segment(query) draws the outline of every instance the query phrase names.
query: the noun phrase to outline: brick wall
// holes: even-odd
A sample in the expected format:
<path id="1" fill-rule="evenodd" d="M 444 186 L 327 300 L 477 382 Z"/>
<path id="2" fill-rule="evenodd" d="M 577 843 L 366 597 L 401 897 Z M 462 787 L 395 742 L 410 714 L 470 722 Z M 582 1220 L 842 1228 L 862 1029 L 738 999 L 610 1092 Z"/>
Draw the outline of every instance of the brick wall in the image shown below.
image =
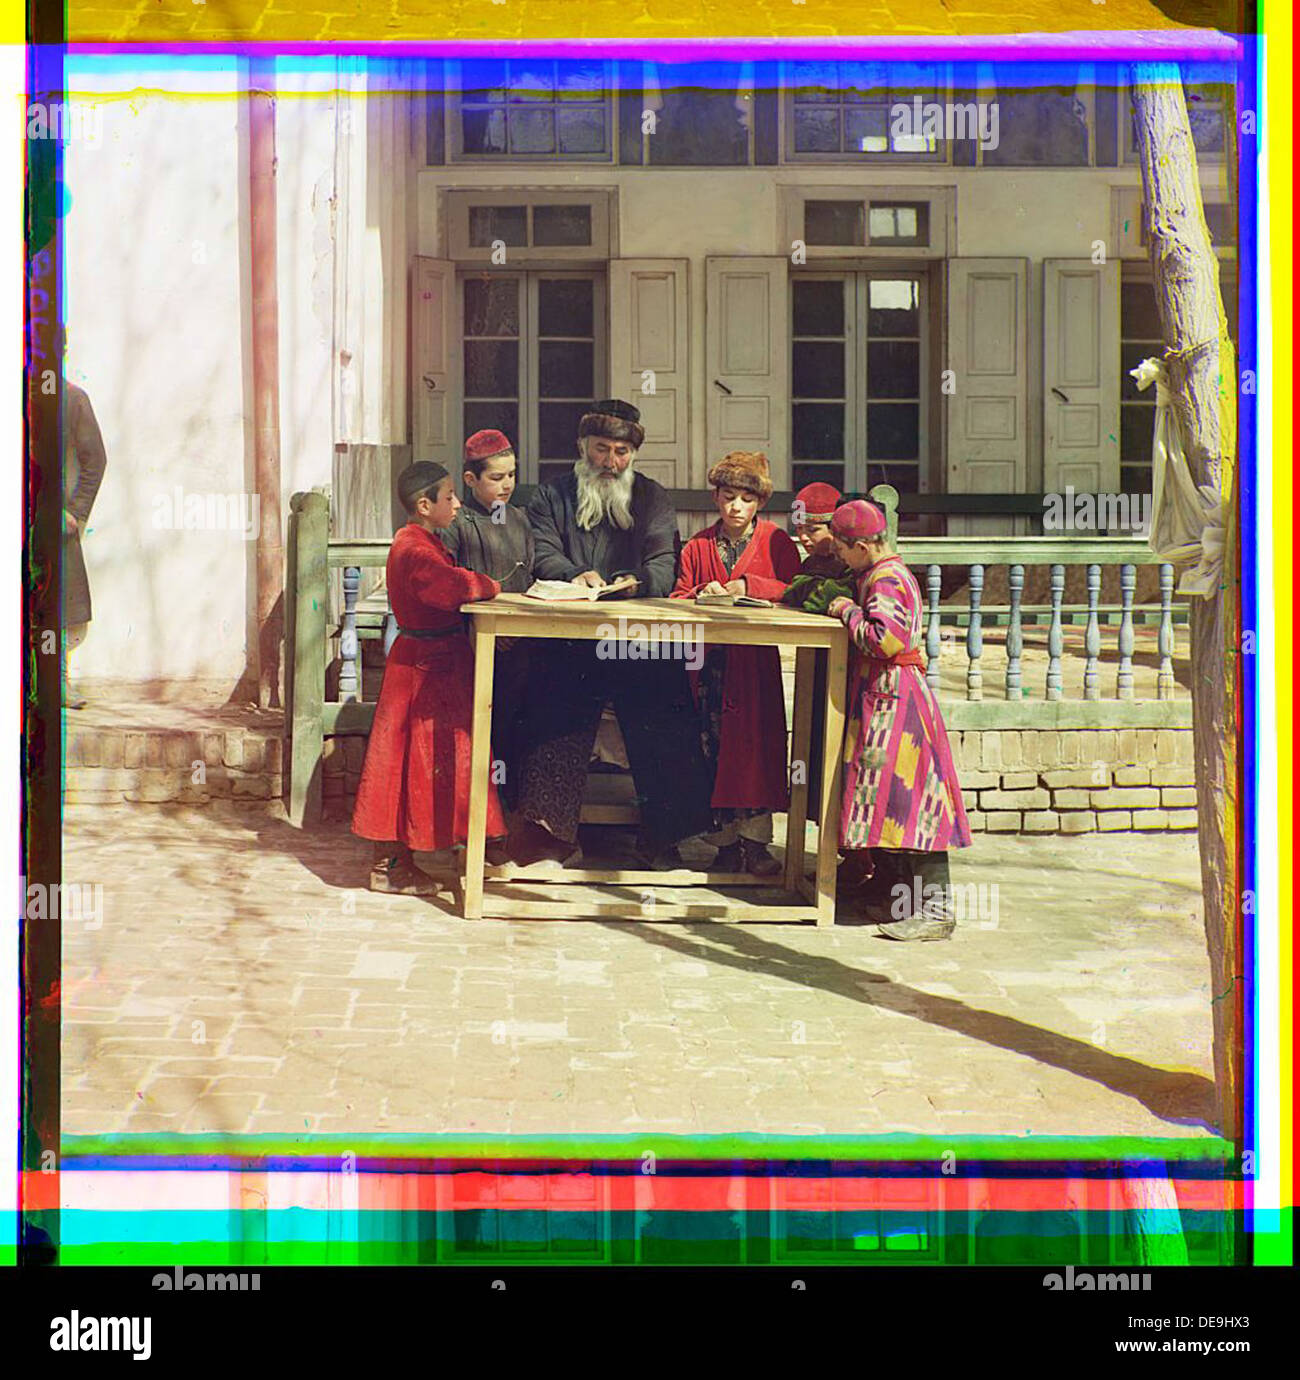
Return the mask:
<path id="1" fill-rule="evenodd" d="M 101 727 L 68 729 L 63 796 L 68 803 L 107 804 L 138 803 L 203 804 L 214 798 L 266 801 L 282 795 L 282 741 L 278 732 L 238 728 L 222 730 L 131 729 Z"/>
<path id="2" fill-rule="evenodd" d="M 1195 830 L 1197 821 L 1192 731 L 1188 729 L 1116 729 L 1108 730 L 970 730 L 948 734 L 973 831 L 1077 834 L 1093 832 Z"/>

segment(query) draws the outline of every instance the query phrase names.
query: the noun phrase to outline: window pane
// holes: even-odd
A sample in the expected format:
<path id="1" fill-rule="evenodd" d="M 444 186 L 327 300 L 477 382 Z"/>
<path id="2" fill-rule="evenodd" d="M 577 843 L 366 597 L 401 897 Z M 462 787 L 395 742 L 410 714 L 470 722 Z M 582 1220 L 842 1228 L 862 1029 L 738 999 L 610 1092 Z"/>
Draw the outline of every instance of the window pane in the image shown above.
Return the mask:
<path id="1" fill-rule="evenodd" d="M 865 246 L 865 218 L 863 202 L 854 201 L 806 200 L 805 205 L 805 241 L 811 245 L 844 245 Z"/>
<path id="2" fill-rule="evenodd" d="M 868 317 L 868 334 L 873 337 L 888 336 L 918 337 L 920 332 L 919 285 L 914 279 L 873 279 L 869 284 Z"/>
<path id="3" fill-rule="evenodd" d="M 577 458 L 577 429 L 582 416 L 590 410 L 591 401 L 575 403 L 539 403 L 540 458 L 547 459 L 565 460 L 569 468 Z"/>
<path id="4" fill-rule="evenodd" d="M 551 341 L 543 340 L 539 342 L 539 392 L 542 397 L 587 398 L 594 390 L 594 346 L 589 342 Z"/>
<path id="5" fill-rule="evenodd" d="M 793 286 L 793 312 L 794 334 L 798 336 L 844 336 L 844 286 L 841 280 L 819 280 L 803 282 L 796 280 Z"/>
<path id="6" fill-rule="evenodd" d="M 544 484 L 561 478 L 572 470 L 572 462 L 543 462 L 538 465 L 539 483 Z"/>
<path id="7" fill-rule="evenodd" d="M 825 152 L 840 152 L 840 113 L 837 107 L 796 106 L 794 110 L 794 143 L 796 152 L 806 153 Z"/>
<path id="8" fill-rule="evenodd" d="M 557 125 L 560 153 L 599 153 L 605 150 L 605 125 L 603 107 L 575 107 L 566 109 L 562 107 L 557 113 Z"/>
<path id="9" fill-rule="evenodd" d="M 876 484 L 889 484 L 901 493 L 919 493 L 919 465 L 888 465 L 870 464 L 868 468 L 867 483 L 868 490 Z"/>
<path id="10" fill-rule="evenodd" d="M 472 100 L 476 102 L 501 102 L 505 100 L 506 76 L 506 65 L 503 61 L 467 61 L 462 64 L 462 78 L 461 87 L 464 100 Z"/>
<path id="11" fill-rule="evenodd" d="M 1154 432 L 1155 409 L 1153 403 L 1122 403 L 1120 411 L 1120 455 L 1124 462 L 1142 461 L 1149 464 Z"/>
<path id="12" fill-rule="evenodd" d="M 1200 104 L 1194 98 L 1189 96 L 1187 107 L 1190 127 L 1195 148 L 1198 153 L 1222 153 L 1224 149 L 1224 115 L 1222 110 Z"/>
<path id="13" fill-rule="evenodd" d="M 523 109 L 511 109 L 509 120 L 509 131 L 510 149 L 512 153 L 528 154 L 553 152 L 555 147 L 554 114 L 550 108 L 541 110 Z"/>
<path id="14" fill-rule="evenodd" d="M 487 341 L 465 340 L 464 347 L 465 394 L 469 397 L 488 398 L 509 398 L 517 396 L 519 348 L 517 341 Z"/>
<path id="15" fill-rule="evenodd" d="M 1125 465 L 1121 467 L 1121 492 L 1133 494 L 1152 493 L 1152 472 L 1149 464 L 1145 466 L 1133 466 Z"/>
<path id="16" fill-rule="evenodd" d="M 845 102 L 885 101 L 890 98 L 890 69 L 883 63 L 869 63 L 855 64 L 845 63 L 840 65 L 840 86 Z"/>
<path id="17" fill-rule="evenodd" d="M 545 337 L 590 337 L 593 331 L 594 305 L 594 285 L 590 279 L 543 279 L 538 283 L 539 335 Z"/>
<path id="18" fill-rule="evenodd" d="M 793 407 L 793 458 L 797 460 L 842 460 L 845 455 L 844 434 L 845 408 L 842 403 L 833 404 L 819 403 L 815 404 L 795 403 Z"/>
<path id="19" fill-rule="evenodd" d="M 519 435 L 519 408 L 516 402 L 497 401 L 493 402 L 466 402 L 463 409 L 464 429 L 467 436 L 480 429 L 498 429 L 508 437 L 516 439 Z"/>
<path id="20" fill-rule="evenodd" d="M 821 101 L 835 97 L 838 89 L 836 64 L 824 62 L 793 63 L 794 98 L 796 102 Z"/>
<path id="21" fill-rule="evenodd" d="M 885 106 L 864 106 L 856 108 L 850 107 L 844 111 L 845 129 L 845 150 L 872 153 L 885 153 L 889 151 L 889 113 Z"/>
<path id="22" fill-rule="evenodd" d="M 592 244 L 591 209 L 589 205 L 538 205 L 533 208 L 533 246 L 584 246 Z"/>
<path id="23" fill-rule="evenodd" d="M 494 240 L 501 240 L 508 246 L 527 247 L 527 208 L 523 206 L 471 206 L 469 210 L 469 237 L 471 247 L 490 247 Z"/>
<path id="24" fill-rule="evenodd" d="M 796 340 L 793 345 L 793 395 L 800 398 L 830 398 L 843 399 L 845 395 L 845 371 L 844 348 L 840 342 L 822 343 Z"/>
<path id="25" fill-rule="evenodd" d="M 503 108 L 489 109 L 485 108 L 477 109 L 463 107 L 462 112 L 462 140 L 464 152 L 471 155 L 487 155 L 504 153 L 506 149 L 506 116 Z"/>
<path id="26" fill-rule="evenodd" d="M 873 202 L 869 203 L 868 218 L 869 242 L 874 245 L 897 245 L 924 246 L 929 244 L 929 203 Z"/>
<path id="27" fill-rule="evenodd" d="M 1030 92 L 998 92 L 999 138 L 997 147 L 984 147 L 983 160 L 986 165 L 1019 166 L 1088 166 L 1089 160 L 1087 110 L 1073 87 L 1059 87 Z M 985 130 L 992 135 L 991 117 Z"/>
<path id="28" fill-rule="evenodd" d="M 844 482 L 844 467 L 839 465 L 794 464 L 791 471 L 793 489 L 797 491 L 809 483 L 818 482 L 828 483 L 842 490 Z"/>
<path id="29" fill-rule="evenodd" d="M 549 59 L 534 63 L 512 61 L 509 66 L 510 82 L 509 98 L 512 102 L 535 101 L 549 102 L 553 99 L 555 75 L 555 63 Z"/>
<path id="30" fill-rule="evenodd" d="M 519 281 L 515 279 L 467 279 L 464 284 L 465 320 L 465 335 L 470 337 L 491 336 L 519 336 Z"/>
<path id="31" fill-rule="evenodd" d="M 557 63 L 557 92 L 560 99 L 567 98 L 585 100 L 601 99 L 604 94 L 604 67 L 600 62 L 578 61 L 563 61 Z"/>
<path id="32" fill-rule="evenodd" d="M 919 403 L 874 403 L 867 406 L 867 459 L 872 460 L 915 459 L 919 457 Z"/>
<path id="33" fill-rule="evenodd" d="M 873 398 L 918 398 L 920 394 L 920 342 L 902 341 L 874 341 L 868 343 L 867 352 L 867 396 Z"/>
<path id="34" fill-rule="evenodd" d="M 1150 282 L 1138 280 L 1122 281 L 1121 290 L 1121 335 L 1129 339 L 1150 340 L 1162 340 L 1162 333 L 1154 289 Z"/>
<path id="35" fill-rule="evenodd" d="M 1237 220 L 1234 207 L 1224 204 L 1209 204 L 1204 207 L 1205 217 L 1213 242 L 1218 245 L 1236 245 L 1238 240 L 1237 231 Z"/>

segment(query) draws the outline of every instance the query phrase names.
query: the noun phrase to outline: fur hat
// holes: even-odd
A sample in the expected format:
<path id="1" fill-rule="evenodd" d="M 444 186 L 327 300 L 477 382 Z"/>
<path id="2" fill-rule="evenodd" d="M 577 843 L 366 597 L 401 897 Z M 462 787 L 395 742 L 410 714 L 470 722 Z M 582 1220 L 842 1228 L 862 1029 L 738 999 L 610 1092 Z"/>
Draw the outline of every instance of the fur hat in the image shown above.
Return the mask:
<path id="1" fill-rule="evenodd" d="M 863 499 L 854 499 L 843 504 L 835 510 L 831 520 L 831 528 L 835 536 L 846 542 L 879 538 L 884 536 L 887 530 L 887 522 L 884 512 L 873 503 Z"/>
<path id="2" fill-rule="evenodd" d="M 513 445 L 501 431 L 493 429 L 478 430 L 465 441 L 464 458 L 467 464 L 474 462 L 485 462 L 500 455 L 513 452 Z"/>
<path id="3" fill-rule="evenodd" d="M 795 508 L 794 512 L 800 515 L 799 522 L 828 522 L 833 514 L 841 499 L 840 491 L 830 484 L 823 482 L 813 482 L 800 489 L 794 499 Z"/>
<path id="4" fill-rule="evenodd" d="M 763 452 L 733 451 L 724 456 L 708 472 L 707 481 L 712 488 L 731 487 L 751 493 L 763 504 L 770 498 L 773 488 L 770 476 L 768 459 Z"/>
<path id="5" fill-rule="evenodd" d="M 644 441 L 645 433 L 640 423 L 640 413 L 634 406 L 622 400 L 609 399 L 593 403 L 592 410 L 581 417 L 578 430 L 578 440 L 592 436 L 628 443 L 634 450 L 639 450 Z"/>
<path id="6" fill-rule="evenodd" d="M 408 513 L 414 511 L 414 505 L 418 498 L 432 490 L 449 474 L 441 464 L 430 461 L 418 461 L 404 468 L 397 477 L 396 486 L 398 497 L 403 506 Z"/>

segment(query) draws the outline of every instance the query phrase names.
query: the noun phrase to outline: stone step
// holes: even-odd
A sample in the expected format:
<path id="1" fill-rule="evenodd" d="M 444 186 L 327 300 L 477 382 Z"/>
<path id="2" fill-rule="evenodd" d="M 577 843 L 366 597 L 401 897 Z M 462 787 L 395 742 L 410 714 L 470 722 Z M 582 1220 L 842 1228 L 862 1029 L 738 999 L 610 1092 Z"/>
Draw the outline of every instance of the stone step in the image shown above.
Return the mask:
<path id="1" fill-rule="evenodd" d="M 281 736 L 275 728 L 234 727 L 192 728 L 68 723 L 65 737 L 64 802 L 106 804 L 157 803 L 200 804 L 212 799 L 267 801 L 282 796 L 284 751 Z"/>

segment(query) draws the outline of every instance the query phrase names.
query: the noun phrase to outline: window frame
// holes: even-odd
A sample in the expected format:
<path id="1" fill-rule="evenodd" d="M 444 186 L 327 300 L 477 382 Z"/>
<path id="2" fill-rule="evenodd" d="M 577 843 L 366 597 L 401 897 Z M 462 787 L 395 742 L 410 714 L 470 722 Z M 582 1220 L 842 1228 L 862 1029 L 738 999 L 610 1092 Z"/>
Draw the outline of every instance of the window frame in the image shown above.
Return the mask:
<path id="1" fill-rule="evenodd" d="M 444 93 L 447 115 L 445 133 L 445 155 L 448 163 L 482 167 L 535 165 L 539 163 L 612 165 L 616 162 L 618 125 L 616 116 L 618 92 L 616 63 L 612 60 L 599 59 L 604 78 L 604 92 L 601 102 L 604 120 L 605 151 L 601 154 L 552 152 L 484 154 L 466 153 L 464 149 L 462 107 L 463 83 L 463 62 L 451 59 L 445 65 L 446 79 Z M 561 103 L 553 99 L 548 105 L 554 109 Z M 596 105 L 594 101 L 573 104 Z M 565 59 L 546 59 L 559 62 Z"/>
<path id="2" fill-rule="evenodd" d="M 836 486 L 847 492 L 866 492 L 868 465 L 911 465 L 911 460 L 871 461 L 866 457 L 867 412 L 869 405 L 894 401 L 915 402 L 918 412 L 917 495 L 932 492 L 931 419 L 928 389 L 933 377 L 932 293 L 936 291 L 933 273 L 913 260 L 902 263 L 820 268 L 791 277 L 788 305 L 787 337 L 790 344 L 790 412 L 787 448 L 792 485 L 795 468 L 805 466 L 833 468 L 835 462 L 798 459 L 794 454 L 795 396 L 794 387 L 794 348 L 797 338 L 794 330 L 795 288 L 800 281 L 839 281 L 845 289 L 845 436 L 842 482 Z M 918 281 L 918 334 L 919 368 L 918 391 L 916 399 L 867 398 L 867 349 L 874 338 L 867 333 L 870 281 L 911 277 Z M 820 400 L 799 398 L 813 404 Z"/>
<path id="3" fill-rule="evenodd" d="M 893 184 L 864 186 L 860 183 L 856 185 L 785 185 L 780 188 L 778 243 L 788 244 L 803 243 L 808 263 L 823 260 L 939 260 L 949 256 L 949 245 L 955 245 L 955 186 Z M 879 245 L 810 245 L 804 241 L 806 202 L 823 200 L 861 202 L 869 225 L 870 202 L 926 202 L 929 206 L 930 243 L 920 246 Z"/>
<path id="4" fill-rule="evenodd" d="M 522 189 L 468 188 L 444 189 L 441 194 L 447 257 L 457 263 L 477 264 L 490 268 L 513 266 L 564 267 L 605 263 L 617 256 L 613 233 L 615 188 L 553 190 L 543 187 Z M 525 206 L 530 210 L 537 206 L 568 205 L 588 206 L 591 214 L 591 244 L 567 246 L 509 246 L 506 265 L 493 265 L 491 246 L 475 246 L 470 243 L 469 223 L 471 206 Z"/>
<path id="5" fill-rule="evenodd" d="M 1085 163 L 1043 164 L 985 163 L 985 151 L 978 141 L 973 141 L 974 166 L 981 170 L 1012 174 L 1036 171 L 1059 173 L 1095 169 L 1102 165 L 1098 161 L 1097 74 L 1095 63 L 1078 63 L 1075 96 L 1085 107 L 1088 150 L 1088 159 Z M 997 70 L 994 64 L 980 63 L 977 70 L 976 100 L 991 104 L 999 101 Z"/>
<path id="6" fill-rule="evenodd" d="M 457 404 L 462 432 L 466 434 L 465 408 L 469 398 L 464 373 L 465 315 L 465 281 L 489 276 L 500 279 L 513 279 L 521 282 L 518 391 L 515 395 L 519 414 L 518 435 L 511 437 L 518 463 L 518 484 L 538 484 L 541 462 L 539 405 L 544 401 L 539 392 L 540 370 L 540 344 L 537 332 L 539 283 L 541 279 L 581 279 L 593 282 L 593 398 L 607 393 L 609 372 L 608 277 L 606 268 L 489 267 L 486 273 L 458 264 L 455 279 L 455 324 L 459 345 L 456 362 Z M 558 463 L 548 456 L 545 463 Z"/>
<path id="7" fill-rule="evenodd" d="M 947 167 L 953 165 L 954 140 L 939 139 L 939 147 L 934 154 L 909 153 L 827 152 L 799 152 L 795 150 L 795 87 L 792 60 L 779 63 L 779 111 L 778 150 L 781 164 L 796 167 L 836 164 L 843 166 L 920 166 Z M 953 66 L 947 62 L 935 62 L 940 76 L 936 94 L 940 102 L 952 100 Z M 846 103 L 841 96 L 838 105 L 842 108 Z M 840 61 L 833 57 L 827 60 Z"/>

